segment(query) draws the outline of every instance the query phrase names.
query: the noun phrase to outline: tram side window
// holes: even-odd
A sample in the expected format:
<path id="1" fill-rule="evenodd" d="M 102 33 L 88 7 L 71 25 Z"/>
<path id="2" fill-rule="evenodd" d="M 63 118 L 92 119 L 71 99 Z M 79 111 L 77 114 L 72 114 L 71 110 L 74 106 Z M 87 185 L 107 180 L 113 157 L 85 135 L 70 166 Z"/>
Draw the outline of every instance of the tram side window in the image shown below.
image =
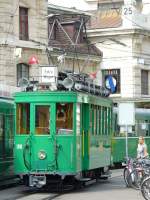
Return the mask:
<path id="1" fill-rule="evenodd" d="M 108 130 L 109 132 L 109 119 L 108 121 L 109 115 L 109 108 L 107 106 L 105 109 L 105 130 L 106 128 L 105 134 L 108 135 L 109 135 Z"/>
<path id="2" fill-rule="evenodd" d="M 81 119 L 80 121 L 81 115 L 81 105 L 79 104 L 77 104 L 76 109 L 76 134 L 79 135 L 80 135 L 81 126 L 80 123 Z"/>
<path id="3" fill-rule="evenodd" d="M 41 135 L 50 134 L 49 124 L 50 120 L 50 106 L 44 105 L 45 106 L 38 105 L 37 107 L 36 105 L 35 112 L 35 132 L 37 135 Z"/>
<path id="4" fill-rule="evenodd" d="M 11 114 L 6 114 L 5 117 L 5 146 L 6 152 L 5 150 L 6 155 L 4 156 L 8 157 L 12 157 L 13 155 L 13 132 L 14 128 L 13 124 L 14 126 L 13 119 L 14 121 L 14 116 Z"/>
<path id="5" fill-rule="evenodd" d="M 104 135 L 104 129 L 105 131 L 104 122 L 104 107 L 102 107 L 101 110 L 101 134 Z"/>
<path id="6" fill-rule="evenodd" d="M 100 106 L 97 106 L 97 135 L 99 135 L 99 112 Z"/>
<path id="7" fill-rule="evenodd" d="M 97 129 L 97 106 L 95 104 L 94 109 L 94 135 L 96 135 Z"/>
<path id="8" fill-rule="evenodd" d="M 92 135 L 94 131 L 93 130 L 93 105 L 91 105 L 90 108 L 90 131 Z"/>
<path id="9" fill-rule="evenodd" d="M 29 134 L 30 132 L 30 104 L 26 103 L 19 103 L 21 104 L 17 104 L 16 120 L 17 124 L 16 123 L 17 130 L 17 134 Z"/>
<path id="10" fill-rule="evenodd" d="M 101 135 L 101 126 L 102 128 L 101 121 L 101 106 L 99 106 L 99 135 Z"/>
<path id="11" fill-rule="evenodd" d="M 141 136 L 141 135 L 145 137 L 145 136 L 149 136 L 150 134 L 150 128 L 149 121 L 147 120 L 136 120 L 135 132 L 136 136 Z"/>
<path id="12" fill-rule="evenodd" d="M 3 142 L 4 138 L 4 117 L 1 113 L 0 116 L 0 152 L 3 152 L 1 153 L 0 153 L 0 157 L 3 157 L 4 147 L 4 143 L 3 145 L 4 140 Z"/>
<path id="13" fill-rule="evenodd" d="M 57 134 L 61 134 L 66 133 L 64 134 L 69 133 L 67 134 L 73 133 L 73 103 L 57 103 L 56 106 L 56 128 Z"/>
<path id="14" fill-rule="evenodd" d="M 111 133 L 111 119 L 112 121 L 111 114 L 111 108 L 108 108 L 108 118 L 107 116 L 108 123 L 107 121 L 108 127 L 108 135 L 112 134 Z"/>

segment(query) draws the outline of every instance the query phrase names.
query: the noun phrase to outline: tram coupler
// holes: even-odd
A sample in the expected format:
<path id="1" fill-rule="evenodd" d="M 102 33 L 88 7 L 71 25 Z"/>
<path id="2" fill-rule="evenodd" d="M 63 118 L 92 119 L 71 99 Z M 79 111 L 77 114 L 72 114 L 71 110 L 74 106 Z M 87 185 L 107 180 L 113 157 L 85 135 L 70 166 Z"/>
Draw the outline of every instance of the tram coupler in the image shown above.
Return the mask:
<path id="1" fill-rule="evenodd" d="M 30 175 L 29 178 L 29 186 L 32 187 L 42 188 L 45 184 L 46 186 L 46 176 L 38 175 Z"/>

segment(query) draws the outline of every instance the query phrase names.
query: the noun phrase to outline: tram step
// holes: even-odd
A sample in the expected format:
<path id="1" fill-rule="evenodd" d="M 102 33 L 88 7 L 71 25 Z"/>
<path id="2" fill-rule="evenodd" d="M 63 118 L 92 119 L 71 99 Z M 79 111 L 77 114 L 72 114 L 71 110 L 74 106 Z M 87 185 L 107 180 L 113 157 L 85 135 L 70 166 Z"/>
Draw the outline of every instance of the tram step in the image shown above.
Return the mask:
<path id="1" fill-rule="evenodd" d="M 91 178 L 81 178 L 80 181 L 85 182 L 87 182 L 91 180 Z"/>
<path id="2" fill-rule="evenodd" d="M 107 178 L 111 177 L 111 173 L 112 175 L 111 171 L 110 173 L 104 174 L 99 177 L 101 178 Z"/>

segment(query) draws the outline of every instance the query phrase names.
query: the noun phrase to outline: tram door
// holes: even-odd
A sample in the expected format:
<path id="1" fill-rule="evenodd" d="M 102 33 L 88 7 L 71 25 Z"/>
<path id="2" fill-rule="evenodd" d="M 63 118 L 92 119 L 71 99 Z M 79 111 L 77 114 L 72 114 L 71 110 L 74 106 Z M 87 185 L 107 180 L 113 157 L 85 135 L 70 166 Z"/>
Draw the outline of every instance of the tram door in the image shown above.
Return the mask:
<path id="1" fill-rule="evenodd" d="M 53 167 L 54 163 L 54 143 L 53 136 L 55 123 L 52 123 L 53 118 L 52 115 L 55 116 L 53 112 L 54 112 L 55 106 L 54 104 L 45 104 L 23 103 L 18 103 L 16 106 L 16 125 L 15 148 L 15 167 L 16 171 L 19 171 L 23 169 L 26 171 L 40 171 L 47 170 Z"/>
<path id="2" fill-rule="evenodd" d="M 81 113 L 82 119 L 82 168 L 83 170 L 87 170 L 89 166 L 89 104 L 82 104 L 82 115 Z"/>
<path id="3" fill-rule="evenodd" d="M 34 104 L 32 105 L 31 106 L 31 113 L 33 110 L 33 114 L 31 116 L 31 120 L 29 121 L 33 122 L 30 124 L 32 141 L 31 139 L 31 169 L 37 171 L 50 170 L 55 168 L 55 155 L 54 150 L 55 152 L 54 145 L 54 135 L 55 122 L 54 118 L 55 114 L 54 109 L 55 111 L 55 104 Z"/>

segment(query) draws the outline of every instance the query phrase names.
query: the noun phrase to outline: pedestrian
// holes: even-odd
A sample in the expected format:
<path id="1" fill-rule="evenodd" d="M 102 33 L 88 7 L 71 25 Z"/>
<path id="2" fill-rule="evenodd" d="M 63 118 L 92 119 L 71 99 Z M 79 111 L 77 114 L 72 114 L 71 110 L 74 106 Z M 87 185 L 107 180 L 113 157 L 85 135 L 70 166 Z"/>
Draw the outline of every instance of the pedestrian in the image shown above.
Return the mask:
<path id="1" fill-rule="evenodd" d="M 139 139 L 139 141 L 137 149 L 137 157 L 138 159 L 143 158 L 144 158 L 148 157 L 147 146 L 146 144 L 143 136 L 140 136 Z"/>

